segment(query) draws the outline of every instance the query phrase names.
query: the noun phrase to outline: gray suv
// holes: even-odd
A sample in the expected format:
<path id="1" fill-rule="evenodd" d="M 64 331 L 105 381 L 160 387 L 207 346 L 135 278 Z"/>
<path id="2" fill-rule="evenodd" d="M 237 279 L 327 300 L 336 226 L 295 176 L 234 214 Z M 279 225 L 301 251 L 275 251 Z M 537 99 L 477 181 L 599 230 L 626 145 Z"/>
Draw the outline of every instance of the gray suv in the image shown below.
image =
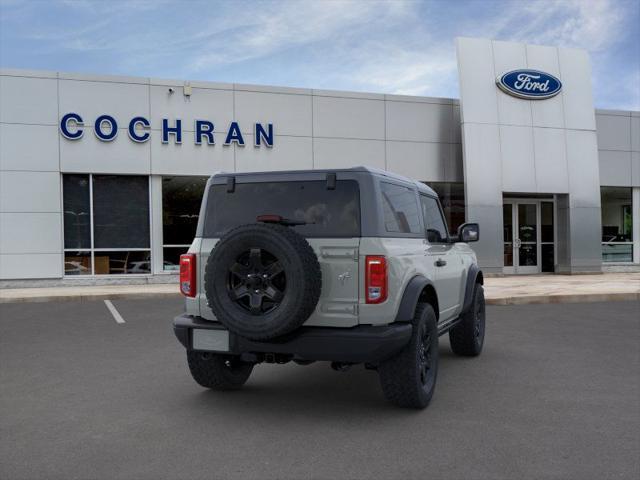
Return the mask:
<path id="1" fill-rule="evenodd" d="M 387 172 L 365 167 L 348 169 L 249 173 L 219 173 L 211 177 L 206 186 L 195 239 L 188 252 L 180 258 L 180 288 L 186 299 L 186 313 L 174 319 L 174 333 L 186 349 L 189 368 L 195 381 L 204 387 L 223 390 L 240 388 L 247 380 L 256 364 L 295 362 L 303 366 L 316 361 L 329 361 L 335 370 L 345 370 L 358 362 L 378 372 L 385 397 L 400 407 L 425 408 L 433 395 L 438 367 L 438 337 L 448 331 L 452 350 L 459 355 L 476 356 L 482 351 L 485 328 L 483 275 L 467 242 L 479 240 L 478 224 L 463 224 L 453 236 L 448 231 L 436 193 L 424 184 Z"/>

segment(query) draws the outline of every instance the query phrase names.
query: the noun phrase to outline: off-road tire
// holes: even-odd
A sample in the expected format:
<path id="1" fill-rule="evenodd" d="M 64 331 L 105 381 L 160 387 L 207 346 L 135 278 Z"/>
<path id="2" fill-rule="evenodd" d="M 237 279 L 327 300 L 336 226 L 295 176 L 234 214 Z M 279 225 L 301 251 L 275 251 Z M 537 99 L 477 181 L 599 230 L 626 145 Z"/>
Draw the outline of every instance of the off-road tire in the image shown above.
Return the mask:
<path id="1" fill-rule="evenodd" d="M 211 354 L 205 352 L 191 351 L 187 351 L 187 357 L 189 369 L 194 380 L 199 384 L 204 387 L 216 390 L 236 390 L 241 388 L 245 383 L 251 374 L 254 364 L 242 362 L 239 358 L 235 356 Z"/>
<path id="2" fill-rule="evenodd" d="M 256 223 L 236 227 L 225 234 L 220 240 L 210 254 L 205 267 L 205 290 L 208 303 L 216 318 L 231 331 L 243 337 L 254 340 L 267 340 L 282 336 L 300 327 L 314 311 L 320 296 L 322 284 L 321 269 L 316 255 L 306 239 L 288 227 L 275 224 Z M 281 301 L 274 309 L 265 313 L 253 314 L 240 306 L 231 297 L 228 285 L 228 276 L 231 268 L 242 253 L 252 249 L 259 249 L 272 255 L 280 262 L 286 279 Z"/>
<path id="3" fill-rule="evenodd" d="M 472 304 L 468 311 L 463 315 L 461 321 L 449 331 L 449 338 L 452 351 L 458 355 L 465 356 L 478 356 L 481 352 L 483 347 L 485 331 L 485 302 L 483 286 L 479 283 L 475 285 Z"/>
<path id="4" fill-rule="evenodd" d="M 378 368 L 382 389 L 386 399 L 398 406 L 408 408 L 425 408 L 430 402 L 435 390 L 438 366 L 438 333 L 436 316 L 432 306 L 426 303 L 418 303 L 413 321 L 413 332 L 409 343 L 395 356 L 381 363 Z M 420 350 L 426 335 L 428 336 L 430 366 L 425 376 L 423 376 L 420 360 Z"/>

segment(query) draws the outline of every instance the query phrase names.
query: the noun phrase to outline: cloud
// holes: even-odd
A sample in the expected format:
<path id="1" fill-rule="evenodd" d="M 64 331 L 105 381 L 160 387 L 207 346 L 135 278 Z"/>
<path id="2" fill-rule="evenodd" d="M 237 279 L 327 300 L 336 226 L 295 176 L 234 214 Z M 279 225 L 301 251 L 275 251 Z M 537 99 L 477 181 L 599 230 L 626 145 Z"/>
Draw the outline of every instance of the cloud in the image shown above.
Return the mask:
<path id="1" fill-rule="evenodd" d="M 224 38 L 226 47 L 224 50 L 197 55 L 188 67 L 195 72 L 222 65 L 242 62 L 269 56 L 277 52 L 290 51 L 330 41 L 336 37 L 348 36 L 359 42 L 362 38 L 355 38 L 359 32 L 366 37 L 365 30 L 376 24 L 387 22 L 394 22 L 403 17 L 410 3 L 403 0 L 394 2 L 359 2 L 344 0 L 333 0 L 321 2 L 281 2 L 255 5 L 256 13 L 250 17 L 229 18 L 224 33 L 213 27 L 212 32 L 202 31 L 197 34 L 199 38 L 213 41 Z M 260 5 L 268 7 L 260 9 Z"/>
<path id="2" fill-rule="evenodd" d="M 595 89 L 600 105 L 623 104 L 622 91 L 628 91 L 629 106 L 639 108 L 638 94 L 621 79 L 637 79 L 640 74 L 639 56 L 640 2 L 632 0 L 439 1 L 357 1 L 353 0 L 220 2 L 192 1 L 180 3 L 148 0 L 100 2 L 85 0 L 65 0 L 61 2 L 24 2 L 0 0 L 2 6 L 0 31 L 2 63 L 15 59 L 27 68 L 39 68 L 30 59 L 45 59 L 57 69 L 83 71 L 88 64 L 107 73 L 205 79 L 246 83 L 266 83 L 319 88 L 452 97 L 458 96 L 454 36 L 470 36 L 584 48 L 590 51 L 594 67 Z M 607 74 L 616 70 L 616 81 L 608 81 Z"/>
<path id="3" fill-rule="evenodd" d="M 352 83 L 353 88 L 404 95 L 429 95 L 448 96 L 455 95 L 457 84 L 457 72 L 455 55 L 447 49 L 442 49 L 435 47 L 426 48 L 419 52 L 403 48 L 399 46 L 387 46 L 379 51 L 376 58 L 365 60 L 354 66 L 353 70 L 341 74 L 340 81 Z"/>
<path id="4" fill-rule="evenodd" d="M 624 20 L 627 7 L 624 2 L 618 2 L 610 0 L 540 0 L 533 2 L 514 2 L 504 10 L 500 19 L 489 28 L 495 37 L 506 37 L 512 40 L 525 41 L 531 43 L 586 48 L 593 52 L 601 50 L 611 45 L 621 34 L 617 28 Z"/>

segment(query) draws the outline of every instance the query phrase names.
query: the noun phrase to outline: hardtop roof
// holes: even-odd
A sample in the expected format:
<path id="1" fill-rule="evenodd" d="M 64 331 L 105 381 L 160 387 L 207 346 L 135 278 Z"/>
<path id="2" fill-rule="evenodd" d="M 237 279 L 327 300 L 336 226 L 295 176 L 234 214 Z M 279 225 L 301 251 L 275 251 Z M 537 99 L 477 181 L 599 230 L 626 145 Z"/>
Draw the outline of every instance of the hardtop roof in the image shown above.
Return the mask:
<path id="1" fill-rule="evenodd" d="M 211 178 L 218 177 L 232 177 L 259 176 L 263 175 L 272 177 L 274 176 L 298 175 L 307 173 L 320 174 L 326 173 L 355 172 L 364 173 L 399 181 L 416 186 L 418 190 L 429 195 L 437 197 L 437 193 L 427 185 L 423 183 L 398 174 L 373 167 L 367 166 L 354 166 L 354 167 L 338 169 L 306 169 L 292 170 L 270 171 L 236 172 L 215 172 Z"/>

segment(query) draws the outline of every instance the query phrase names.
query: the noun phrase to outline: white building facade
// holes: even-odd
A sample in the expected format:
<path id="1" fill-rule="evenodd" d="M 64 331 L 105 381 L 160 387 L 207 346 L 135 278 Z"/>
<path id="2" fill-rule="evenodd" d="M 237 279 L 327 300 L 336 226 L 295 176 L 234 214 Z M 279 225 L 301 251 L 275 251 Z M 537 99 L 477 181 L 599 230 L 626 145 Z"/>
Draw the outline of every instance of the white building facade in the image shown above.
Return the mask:
<path id="1" fill-rule="evenodd" d="M 327 169 L 366 165 L 392 171 L 427 183 L 440 193 L 451 231 L 466 220 L 480 223 L 481 239 L 476 248 L 480 264 L 487 273 L 572 273 L 608 270 L 640 270 L 640 112 L 593 110 L 589 59 L 585 51 L 478 39 L 457 39 L 461 99 L 449 99 L 156 79 L 5 70 L 0 72 L 0 286 L 76 283 L 173 281 L 178 258 L 192 240 L 206 177 L 217 171 L 235 172 L 292 169 Z M 562 85 L 552 97 L 534 99 L 501 89 L 495 80 L 510 71 L 541 72 Z M 539 90 L 550 88 L 540 80 Z"/>

